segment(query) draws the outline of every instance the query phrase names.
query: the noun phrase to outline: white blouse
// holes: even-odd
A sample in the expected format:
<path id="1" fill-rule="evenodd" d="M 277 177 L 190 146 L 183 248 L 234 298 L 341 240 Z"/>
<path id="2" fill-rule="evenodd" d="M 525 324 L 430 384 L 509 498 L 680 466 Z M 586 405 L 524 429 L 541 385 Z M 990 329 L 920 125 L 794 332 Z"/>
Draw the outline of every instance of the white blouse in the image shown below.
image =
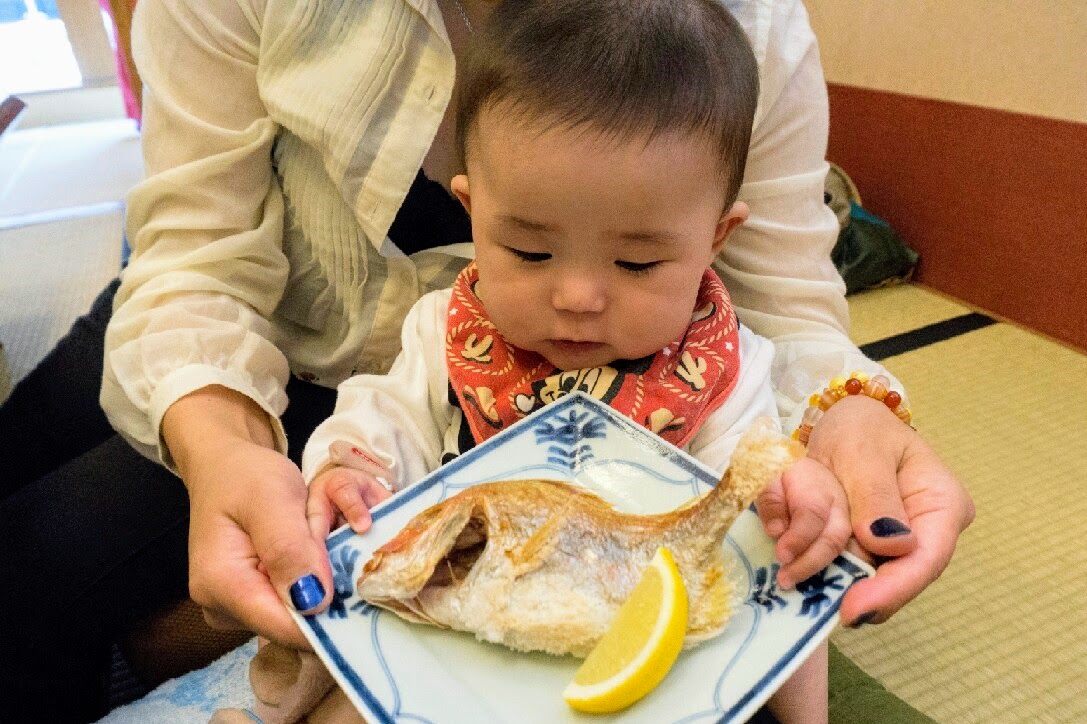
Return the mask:
<path id="1" fill-rule="evenodd" d="M 181 396 L 214 383 L 251 396 L 275 421 L 280 450 L 287 449 L 278 418 L 288 404 L 284 390 L 289 373 L 331 387 L 356 373 L 385 373 L 399 350 L 401 324 L 410 307 L 427 291 L 448 286 L 471 253 L 461 245 L 404 256 L 387 238 L 388 229 L 432 141 L 452 92 L 455 61 L 436 0 L 376 0 L 336 3 L 319 0 L 140 0 L 134 18 L 133 51 L 144 83 L 143 134 L 147 178 L 128 195 L 127 234 L 134 253 L 124 273 L 107 336 L 101 403 L 114 427 L 144 454 L 171 463 L 158 431 L 166 409 Z M 752 40 L 761 73 L 761 93 L 741 197 L 751 208 L 750 220 L 733 234 L 715 266 L 725 281 L 742 322 L 776 343 L 773 377 L 779 409 L 785 417 L 799 415 L 809 394 L 831 377 L 855 369 L 880 371 L 848 341 L 844 286 L 829 257 L 838 231 L 836 217 L 823 202 L 828 109 L 817 45 L 801 0 L 725 0 Z"/>

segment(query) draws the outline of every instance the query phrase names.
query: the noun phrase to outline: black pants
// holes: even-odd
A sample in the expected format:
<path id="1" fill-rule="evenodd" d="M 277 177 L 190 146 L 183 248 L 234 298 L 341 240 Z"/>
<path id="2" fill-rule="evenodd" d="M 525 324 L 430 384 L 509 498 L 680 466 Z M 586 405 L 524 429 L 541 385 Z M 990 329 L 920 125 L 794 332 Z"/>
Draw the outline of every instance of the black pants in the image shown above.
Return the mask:
<path id="1" fill-rule="evenodd" d="M 88 722 L 106 714 L 111 645 L 135 622 L 187 595 L 188 495 L 179 478 L 136 452 L 111 429 L 98 403 L 103 354 L 103 338 L 117 284 L 115 280 L 40 365 L 15 387 L 8 401 L 0 409 L 0 722 Z M 283 419 L 293 460 L 298 463 L 303 445 L 314 427 L 332 412 L 336 391 L 292 379 L 286 390 L 291 403 Z"/>

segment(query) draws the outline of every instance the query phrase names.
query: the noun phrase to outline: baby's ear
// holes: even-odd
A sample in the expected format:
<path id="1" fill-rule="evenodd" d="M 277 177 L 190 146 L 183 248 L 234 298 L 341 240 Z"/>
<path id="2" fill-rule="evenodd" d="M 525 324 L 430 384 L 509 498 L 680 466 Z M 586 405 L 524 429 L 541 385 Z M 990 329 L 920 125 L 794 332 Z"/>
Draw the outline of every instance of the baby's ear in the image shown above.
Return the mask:
<path id="1" fill-rule="evenodd" d="M 450 187 L 452 191 L 461 203 L 469 215 L 471 214 L 471 203 L 468 178 L 464 173 L 456 176 L 451 180 Z"/>
<path id="2" fill-rule="evenodd" d="M 713 252 L 715 257 L 722 250 L 729 235 L 738 227 L 748 219 L 749 209 L 745 202 L 737 201 L 721 215 L 716 228 L 714 238 Z"/>

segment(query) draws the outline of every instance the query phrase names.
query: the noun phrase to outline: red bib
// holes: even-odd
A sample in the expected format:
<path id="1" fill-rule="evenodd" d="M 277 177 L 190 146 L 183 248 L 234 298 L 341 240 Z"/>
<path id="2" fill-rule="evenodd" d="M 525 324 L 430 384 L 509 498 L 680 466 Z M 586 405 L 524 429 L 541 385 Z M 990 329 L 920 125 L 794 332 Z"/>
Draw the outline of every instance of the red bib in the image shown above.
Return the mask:
<path id="1" fill-rule="evenodd" d="M 739 326 L 727 292 L 717 275 L 709 268 L 703 275 L 691 323 L 682 336 L 654 355 L 637 360 L 618 360 L 601 367 L 561 371 L 537 353 L 523 350 L 502 340 L 474 290 L 479 276 L 474 261 L 463 270 L 453 285 L 449 309 L 446 349 L 450 382 L 477 444 L 527 415 L 569 393 L 581 391 L 605 403 L 680 448 L 688 442 L 707 417 L 725 401 L 739 378 Z"/>

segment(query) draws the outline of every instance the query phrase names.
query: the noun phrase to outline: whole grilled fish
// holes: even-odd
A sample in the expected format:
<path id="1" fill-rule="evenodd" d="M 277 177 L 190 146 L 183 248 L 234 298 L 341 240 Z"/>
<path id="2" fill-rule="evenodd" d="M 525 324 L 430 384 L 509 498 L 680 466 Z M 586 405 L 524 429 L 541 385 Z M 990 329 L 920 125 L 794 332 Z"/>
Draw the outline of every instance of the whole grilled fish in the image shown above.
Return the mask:
<path id="1" fill-rule="evenodd" d="M 356 584 L 359 597 L 409 620 L 474 633 L 478 638 L 520 650 L 586 656 L 602 636 L 660 545 L 669 548 L 685 583 L 690 604 L 686 646 L 722 633 L 728 621 L 731 595 L 723 538 L 734 520 L 774 478 L 803 454 L 803 446 L 778 434 L 770 424 L 756 425 L 743 436 L 720 483 L 711 491 L 678 510 L 656 515 L 622 514 L 596 496 L 574 485 L 548 480 L 505 481 L 476 485 L 422 512 L 372 555 Z"/>

